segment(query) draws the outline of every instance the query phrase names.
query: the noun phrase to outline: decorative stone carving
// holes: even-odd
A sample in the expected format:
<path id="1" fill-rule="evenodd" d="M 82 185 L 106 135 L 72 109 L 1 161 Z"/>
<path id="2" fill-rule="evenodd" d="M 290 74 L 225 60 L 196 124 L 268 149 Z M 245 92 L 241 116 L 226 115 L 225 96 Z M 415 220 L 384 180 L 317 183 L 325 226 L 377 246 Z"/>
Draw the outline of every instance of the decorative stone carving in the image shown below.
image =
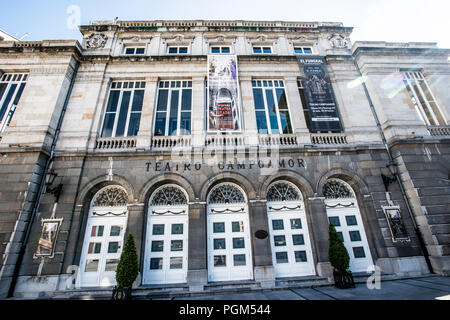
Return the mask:
<path id="1" fill-rule="evenodd" d="M 333 34 L 327 38 L 332 47 L 335 48 L 346 48 L 348 47 L 350 43 L 350 39 L 347 37 L 343 35 L 337 34 Z"/>
<path id="2" fill-rule="evenodd" d="M 291 184 L 283 182 L 279 182 L 279 183 L 274 184 L 268 189 L 267 196 L 267 201 L 271 202 L 271 201 L 275 202 L 276 201 L 296 201 L 301 200 L 301 196 L 297 189 L 292 186 Z"/>
<path id="3" fill-rule="evenodd" d="M 93 203 L 93 206 L 105 207 L 126 206 L 128 202 L 128 197 L 125 191 L 119 187 L 114 186 L 108 187 L 103 189 L 96 197 Z"/>
<path id="4" fill-rule="evenodd" d="M 262 42 L 267 41 L 267 36 L 265 35 L 258 35 L 256 38 L 257 40 Z"/>
<path id="5" fill-rule="evenodd" d="M 240 203 L 245 203 L 245 198 L 242 192 L 235 186 L 231 184 L 223 184 L 211 190 L 208 201 L 208 204 L 219 204 Z"/>
<path id="6" fill-rule="evenodd" d="M 335 179 L 331 179 L 326 182 L 326 183 L 323 188 L 323 193 L 326 199 L 335 199 L 350 198 L 354 198 L 355 196 L 352 190 L 345 185 L 344 183 L 339 180 Z"/>
<path id="7" fill-rule="evenodd" d="M 150 204 L 152 206 L 166 206 L 183 205 L 187 205 L 187 200 L 185 195 L 182 190 L 174 186 L 165 186 L 155 192 L 151 199 Z"/>
<path id="8" fill-rule="evenodd" d="M 99 33 L 94 33 L 89 36 L 86 41 L 86 48 L 92 49 L 103 48 L 105 45 L 108 38 L 106 35 Z"/>

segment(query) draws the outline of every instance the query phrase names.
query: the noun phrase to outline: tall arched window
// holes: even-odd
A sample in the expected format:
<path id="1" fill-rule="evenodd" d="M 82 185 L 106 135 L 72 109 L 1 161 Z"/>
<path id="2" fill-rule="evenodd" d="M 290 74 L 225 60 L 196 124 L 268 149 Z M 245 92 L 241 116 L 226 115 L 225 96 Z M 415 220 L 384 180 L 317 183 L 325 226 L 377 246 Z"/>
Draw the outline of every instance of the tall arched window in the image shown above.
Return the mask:
<path id="1" fill-rule="evenodd" d="M 115 275 L 117 266 L 123 246 L 124 235 L 127 222 L 127 210 L 128 196 L 124 188 L 115 185 L 102 188 L 94 197 L 91 203 L 82 250 L 79 275 L 77 279 L 77 287 L 111 286 L 116 284 Z"/>
<path id="2" fill-rule="evenodd" d="M 235 184 L 226 182 L 227 183 L 221 183 L 212 188 L 207 197 L 208 213 L 207 217 L 208 247 L 208 281 L 223 281 L 252 279 L 253 275 L 252 258 L 251 249 L 247 199 L 243 190 Z"/>
<path id="3" fill-rule="evenodd" d="M 287 277 L 313 275 L 315 274 L 314 264 L 304 204 L 302 195 L 299 189 L 293 184 L 287 181 L 277 181 L 269 186 L 267 193 L 267 205 L 268 221 L 273 264 L 276 277 Z"/>
<path id="4" fill-rule="evenodd" d="M 188 247 L 188 198 L 186 192 L 178 186 L 174 184 L 166 184 L 155 190 L 151 196 L 149 202 L 146 237 L 145 256 L 143 278 L 143 284 L 185 283 L 187 275 Z"/>
<path id="5" fill-rule="evenodd" d="M 342 180 L 334 178 L 329 178 L 323 187 L 323 193 L 325 197 L 325 204 L 329 223 L 334 225 L 344 244 L 350 256 L 350 270 L 354 272 L 365 272 L 369 266 L 373 263 L 365 232 L 357 200 L 354 192 L 350 185 Z"/>

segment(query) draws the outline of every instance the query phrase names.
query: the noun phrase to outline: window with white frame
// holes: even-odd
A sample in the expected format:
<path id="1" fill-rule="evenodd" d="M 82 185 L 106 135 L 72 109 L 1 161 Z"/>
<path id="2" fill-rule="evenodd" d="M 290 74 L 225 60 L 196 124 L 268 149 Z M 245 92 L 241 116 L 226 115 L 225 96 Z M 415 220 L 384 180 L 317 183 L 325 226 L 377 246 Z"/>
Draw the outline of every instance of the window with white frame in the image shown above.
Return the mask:
<path id="1" fill-rule="evenodd" d="M 145 47 L 125 47 L 124 54 L 129 55 L 144 55 L 145 53 Z"/>
<path id="2" fill-rule="evenodd" d="M 230 46 L 211 46 L 210 50 L 212 54 L 227 54 L 231 53 L 231 49 Z"/>
<path id="3" fill-rule="evenodd" d="M 422 73 L 419 71 L 401 71 L 404 83 L 419 116 L 426 125 L 446 125 L 446 121 L 428 84 Z"/>
<path id="4" fill-rule="evenodd" d="M 2 132 L 10 122 L 12 118 L 26 84 L 28 74 L 18 73 L 4 73 L 0 79 L 0 132 Z"/>
<path id="5" fill-rule="evenodd" d="M 188 47 L 186 46 L 168 46 L 168 51 L 167 49 L 168 54 L 187 54 L 188 52 Z"/>
<path id="6" fill-rule="evenodd" d="M 102 130 L 101 137 L 111 137 L 136 136 L 138 132 L 140 123 L 141 113 L 144 96 L 145 86 L 145 82 L 141 81 L 114 81 L 111 85 Z"/>
<path id="7" fill-rule="evenodd" d="M 192 81 L 184 80 L 176 80 L 171 81 L 160 81 L 159 84 L 156 110 L 155 114 L 154 131 L 155 136 L 188 135 L 190 135 L 191 129 L 191 118 L 192 96 Z"/>
<path id="8" fill-rule="evenodd" d="M 256 54 L 271 54 L 272 52 L 272 47 L 268 46 L 253 46 L 253 53 Z"/>
<path id="9" fill-rule="evenodd" d="M 286 94 L 283 80 L 253 80 L 252 83 L 255 109 L 258 133 L 263 134 L 288 134 L 292 133 L 292 128 Z"/>
<path id="10" fill-rule="evenodd" d="M 294 53 L 297 54 L 312 54 L 313 52 L 312 53 L 312 48 L 310 47 L 305 47 L 295 46 L 294 49 Z"/>

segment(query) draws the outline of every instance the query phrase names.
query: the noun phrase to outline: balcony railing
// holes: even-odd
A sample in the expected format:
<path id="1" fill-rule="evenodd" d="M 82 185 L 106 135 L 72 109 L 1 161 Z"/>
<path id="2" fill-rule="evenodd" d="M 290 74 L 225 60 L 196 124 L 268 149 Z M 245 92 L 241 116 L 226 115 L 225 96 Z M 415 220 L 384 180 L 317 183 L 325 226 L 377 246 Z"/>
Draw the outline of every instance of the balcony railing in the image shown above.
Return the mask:
<path id="1" fill-rule="evenodd" d="M 154 149 L 169 149 L 177 147 L 190 147 L 191 145 L 191 136 L 153 136 L 151 140 L 151 148 Z"/>
<path id="2" fill-rule="evenodd" d="M 337 145 L 348 144 L 347 137 L 344 133 L 312 133 L 311 136 L 311 140 L 312 144 L 325 145 Z"/>
<path id="3" fill-rule="evenodd" d="M 136 137 L 109 137 L 105 138 L 98 138 L 96 141 L 96 147 L 94 147 L 98 150 L 117 150 L 132 149 L 136 147 Z"/>
<path id="4" fill-rule="evenodd" d="M 450 136 L 450 126 L 428 126 L 428 130 L 431 135 L 434 136 Z"/>
<path id="5" fill-rule="evenodd" d="M 291 134 L 275 135 L 271 135 L 268 134 L 264 135 L 259 135 L 258 137 L 259 145 L 262 146 L 271 146 L 290 147 L 294 147 L 298 146 L 298 143 L 297 136 Z"/>
<path id="6" fill-rule="evenodd" d="M 227 135 L 210 135 L 205 137 L 205 147 L 231 147 L 231 146 L 235 147 L 244 146 L 247 144 L 247 140 L 245 136 L 241 135 L 233 135 L 229 134 Z"/>

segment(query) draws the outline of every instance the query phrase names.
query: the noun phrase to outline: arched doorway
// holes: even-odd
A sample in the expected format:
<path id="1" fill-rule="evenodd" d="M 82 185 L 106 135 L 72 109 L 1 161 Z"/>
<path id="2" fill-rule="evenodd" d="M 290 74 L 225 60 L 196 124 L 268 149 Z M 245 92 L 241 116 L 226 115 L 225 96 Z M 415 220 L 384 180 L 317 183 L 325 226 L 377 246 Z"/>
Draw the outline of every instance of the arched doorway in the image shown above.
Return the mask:
<path id="1" fill-rule="evenodd" d="M 77 287 L 88 287 L 111 286 L 116 284 L 115 276 L 117 265 L 119 261 L 123 246 L 124 234 L 126 229 L 127 219 L 127 207 L 128 197 L 126 191 L 120 186 L 115 185 L 103 188 L 95 195 L 90 207 L 86 228 L 81 257 L 80 262 L 80 267 L 77 279 Z"/>
<path id="2" fill-rule="evenodd" d="M 273 264 L 276 277 L 290 277 L 314 275 L 315 271 L 310 239 L 304 204 L 302 195 L 299 189 L 292 183 L 285 181 L 277 181 L 269 186 L 267 193 L 267 205 L 268 221 Z"/>
<path id="3" fill-rule="evenodd" d="M 207 200 L 208 210 L 207 214 L 208 250 L 208 281 L 221 281 L 244 280 L 253 278 L 253 270 L 250 237 L 250 231 L 247 200 L 242 189 L 235 184 L 227 183 L 221 183 L 214 187 L 209 193 Z"/>
<path id="4" fill-rule="evenodd" d="M 167 184 L 160 187 L 154 191 L 150 199 L 148 212 L 143 279 L 143 284 L 153 284 L 182 283 L 186 282 L 188 263 L 188 198 L 186 193 L 179 186 L 172 184 Z"/>
<path id="5" fill-rule="evenodd" d="M 353 272 L 366 272 L 368 267 L 374 264 L 372 259 L 365 232 L 361 217 L 357 200 L 354 192 L 350 185 L 339 179 L 332 178 L 327 180 L 323 188 L 323 193 L 325 197 L 325 204 L 329 223 L 334 225 L 344 244 L 350 256 L 350 270 Z"/>

